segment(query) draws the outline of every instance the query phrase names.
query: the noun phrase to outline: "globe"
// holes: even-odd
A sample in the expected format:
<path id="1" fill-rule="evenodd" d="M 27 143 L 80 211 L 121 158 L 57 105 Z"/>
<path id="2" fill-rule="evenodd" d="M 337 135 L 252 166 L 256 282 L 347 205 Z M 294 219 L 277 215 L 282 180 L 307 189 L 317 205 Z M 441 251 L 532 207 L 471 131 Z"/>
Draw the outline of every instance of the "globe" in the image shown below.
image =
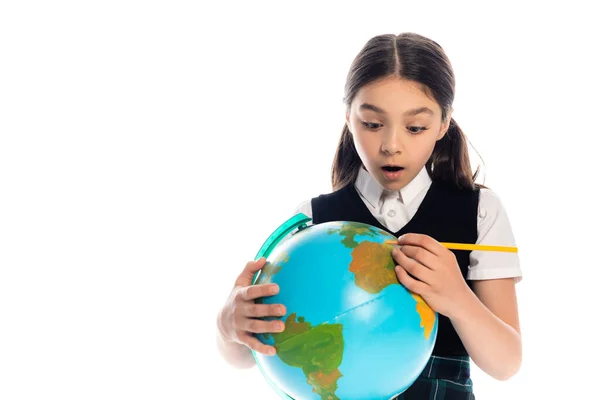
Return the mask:
<path id="1" fill-rule="evenodd" d="M 280 318 L 286 324 L 283 332 L 255 335 L 261 342 L 275 346 L 277 353 L 273 356 L 252 352 L 262 374 L 281 398 L 334 400 L 341 399 L 390 399 L 406 390 L 422 372 L 433 350 L 438 330 L 438 316 L 421 297 L 409 291 L 399 283 L 394 270 L 396 264 L 391 255 L 392 245 L 384 242 L 397 238 L 378 227 L 350 221 L 337 221 L 311 225 L 309 217 L 300 213 L 279 227 L 265 243 L 257 255 L 266 257 L 266 265 L 255 275 L 253 284 L 277 283 L 280 289 L 277 295 L 262 298 L 257 302 L 267 304 L 280 303 L 286 306 L 287 314 Z"/>

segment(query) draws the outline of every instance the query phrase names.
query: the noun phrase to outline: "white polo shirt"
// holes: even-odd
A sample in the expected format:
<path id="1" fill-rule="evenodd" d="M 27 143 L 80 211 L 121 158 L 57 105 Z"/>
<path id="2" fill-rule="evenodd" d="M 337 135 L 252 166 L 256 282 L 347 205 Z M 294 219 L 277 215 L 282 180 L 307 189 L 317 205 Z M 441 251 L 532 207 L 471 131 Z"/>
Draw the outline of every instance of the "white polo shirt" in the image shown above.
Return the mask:
<path id="1" fill-rule="evenodd" d="M 408 184 L 398 191 L 389 191 L 385 189 L 362 167 L 354 184 L 364 203 L 376 219 L 384 226 L 396 233 L 412 219 L 424 198 L 432 182 L 425 168 Z M 477 244 L 508 246 L 516 246 L 512 229 L 506 212 L 498 196 L 491 189 L 481 188 L 480 195 L 477 226 L 478 230 Z M 467 279 L 472 280 L 481 280 L 514 277 L 518 283 L 522 278 L 518 253 L 482 251 L 471 251 Z M 307 200 L 300 204 L 295 213 L 302 213 L 312 218 L 311 200 Z"/>

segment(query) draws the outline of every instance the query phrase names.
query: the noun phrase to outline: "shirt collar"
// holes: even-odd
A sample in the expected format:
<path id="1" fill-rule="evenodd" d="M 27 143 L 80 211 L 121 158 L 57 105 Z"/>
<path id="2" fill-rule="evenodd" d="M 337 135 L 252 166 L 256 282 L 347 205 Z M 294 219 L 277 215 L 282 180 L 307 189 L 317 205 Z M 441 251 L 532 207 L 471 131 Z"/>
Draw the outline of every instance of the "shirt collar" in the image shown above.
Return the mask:
<path id="1" fill-rule="evenodd" d="M 382 200 L 387 197 L 397 197 L 405 206 L 409 205 L 419 193 L 430 186 L 431 180 L 424 166 L 412 181 L 398 191 L 390 191 L 385 189 L 361 166 L 355 184 L 355 186 L 358 192 L 375 208 L 379 207 Z"/>

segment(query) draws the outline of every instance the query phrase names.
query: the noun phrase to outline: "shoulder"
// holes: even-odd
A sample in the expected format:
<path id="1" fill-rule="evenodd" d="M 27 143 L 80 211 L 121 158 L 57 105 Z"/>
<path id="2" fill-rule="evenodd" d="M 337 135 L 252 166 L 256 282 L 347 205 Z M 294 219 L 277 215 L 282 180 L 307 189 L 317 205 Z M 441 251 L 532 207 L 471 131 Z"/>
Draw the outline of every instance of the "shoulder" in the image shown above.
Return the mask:
<path id="1" fill-rule="evenodd" d="M 517 244 L 509 218 L 504 205 L 499 195 L 489 188 L 481 188 L 480 192 L 477 222 L 478 230 L 477 244 L 499 245 L 515 247 Z M 515 277 L 517 282 L 521 280 L 522 275 L 518 253 L 507 253 L 472 251 L 471 256 L 471 265 L 469 269 L 468 279 L 478 280 L 483 279 L 493 279 Z"/>
<path id="2" fill-rule="evenodd" d="M 478 220 L 482 221 L 486 220 L 490 221 L 499 218 L 508 218 L 504 205 L 500 197 L 496 192 L 489 188 L 481 188 L 479 195 L 478 216 Z"/>
<path id="3" fill-rule="evenodd" d="M 303 201 L 299 204 L 296 207 L 295 212 L 294 210 L 294 215 L 301 213 L 306 215 L 310 218 L 312 218 L 312 199 L 308 199 Z"/>

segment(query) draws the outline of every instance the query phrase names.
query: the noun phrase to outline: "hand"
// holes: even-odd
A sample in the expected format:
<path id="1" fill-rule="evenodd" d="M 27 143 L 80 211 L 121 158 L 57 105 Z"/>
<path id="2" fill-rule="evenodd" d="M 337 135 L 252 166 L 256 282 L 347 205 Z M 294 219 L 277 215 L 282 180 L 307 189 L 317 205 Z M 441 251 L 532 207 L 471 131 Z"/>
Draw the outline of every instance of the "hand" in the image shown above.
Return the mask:
<path id="1" fill-rule="evenodd" d="M 419 234 L 410 233 L 402 236 L 398 239 L 398 244 L 402 247 L 393 249 L 392 256 L 397 263 L 396 274 L 399 280 L 408 290 L 421 296 L 429 306 L 439 313 L 451 318 L 461 309 L 461 305 L 466 299 L 470 290 L 463 277 L 454 254 L 430 236 Z"/>
<path id="2" fill-rule="evenodd" d="M 219 313 L 217 321 L 219 330 L 225 341 L 243 344 L 257 352 L 269 355 L 275 355 L 275 347 L 263 344 L 252 333 L 282 332 L 285 326 L 282 320 L 266 321 L 257 318 L 272 316 L 283 316 L 287 312 L 282 304 L 255 304 L 255 299 L 276 294 L 280 290 L 277 284 L 252 285 L 254 274 L 266 265 L 265 257 L 255 261 L 248 262 L 236 281 L 233 289 L 224 306 Z"/>

